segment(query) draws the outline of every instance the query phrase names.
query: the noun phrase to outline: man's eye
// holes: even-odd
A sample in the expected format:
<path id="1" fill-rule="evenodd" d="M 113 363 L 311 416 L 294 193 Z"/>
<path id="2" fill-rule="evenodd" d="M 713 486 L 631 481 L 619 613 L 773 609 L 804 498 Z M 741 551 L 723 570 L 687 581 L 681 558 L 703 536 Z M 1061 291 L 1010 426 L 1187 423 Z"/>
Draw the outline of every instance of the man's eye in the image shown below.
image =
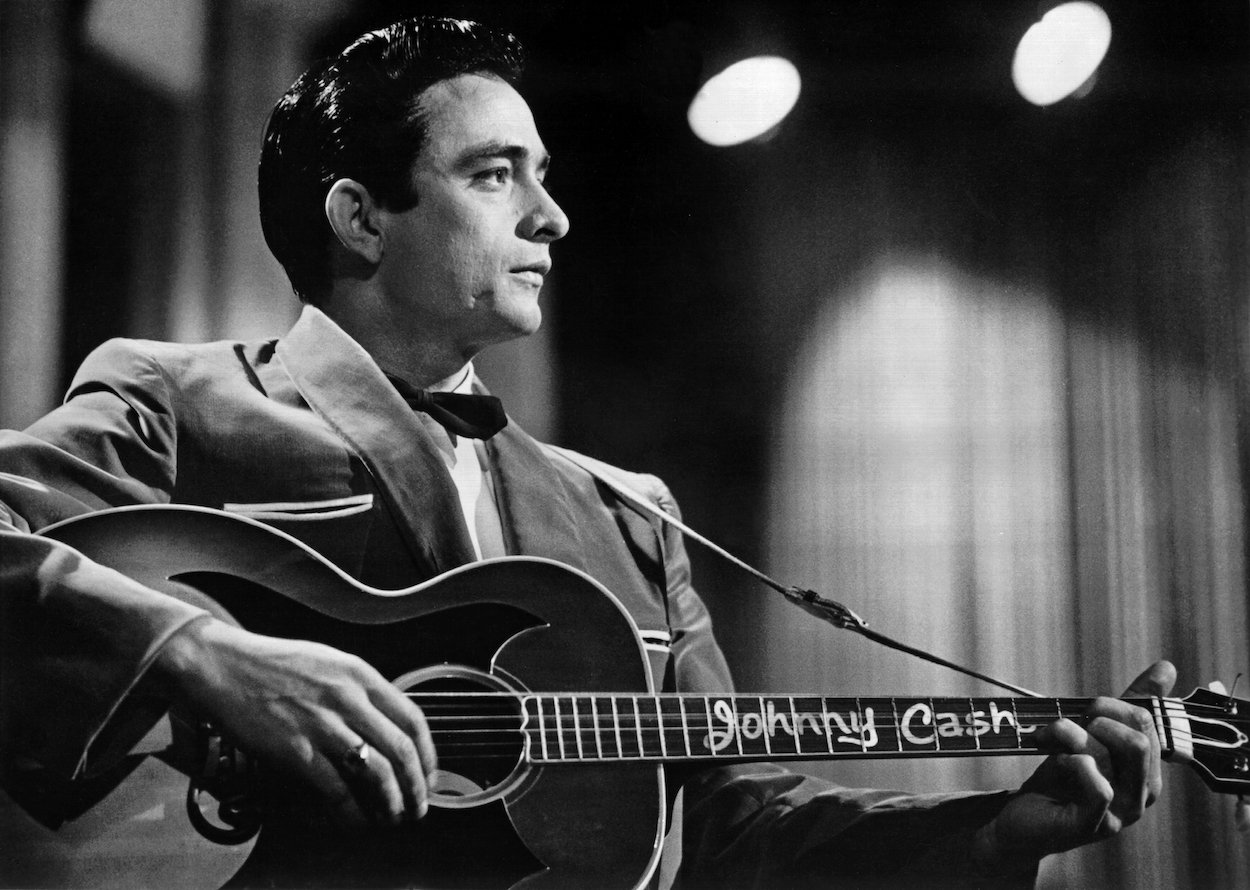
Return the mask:
<path id="1" fill-rule="evenodd" d="M 496 167 L 475 174 L 475 180 L 481 182 L 491 185 L 503 185 L 507 183 L 511 174 L 509 168 L 505 167 Z"/>

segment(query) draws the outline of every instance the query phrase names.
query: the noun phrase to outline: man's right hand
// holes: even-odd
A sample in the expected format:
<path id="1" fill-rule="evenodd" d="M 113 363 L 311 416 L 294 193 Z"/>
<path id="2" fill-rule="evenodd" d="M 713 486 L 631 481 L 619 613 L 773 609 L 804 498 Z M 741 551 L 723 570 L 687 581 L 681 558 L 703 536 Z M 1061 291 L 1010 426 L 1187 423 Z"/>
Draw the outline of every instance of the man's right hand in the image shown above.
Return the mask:
<path id="1" fill-rule="evenodd" d="M 365 661 L 322 644 L 262 636 L 211 618 L 203 618 L 182 629 L 165 644 L 153 668 L 174 699 L 220 727 L 240 749 L 278 773 L 294 779 L 313 792 L 330 817 L 350 826 L 366 823 L 394 824 L 426 815 L 428 778 L 437 766 L 434 746 L 426 720 L 420 709 Z M 363 743 L 371 749 L 363 763 L 344 756 Z"/>

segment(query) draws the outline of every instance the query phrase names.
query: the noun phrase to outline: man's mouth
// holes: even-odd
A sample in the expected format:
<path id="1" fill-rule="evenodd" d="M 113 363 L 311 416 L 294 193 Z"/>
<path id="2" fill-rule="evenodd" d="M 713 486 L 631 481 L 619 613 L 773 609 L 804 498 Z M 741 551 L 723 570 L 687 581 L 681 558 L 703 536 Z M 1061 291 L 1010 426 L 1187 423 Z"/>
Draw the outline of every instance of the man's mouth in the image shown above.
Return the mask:
<path id="1" fill-rule="evenodd" d="M 551 267 L 550 262 L 544 263 L 537 263 L 514 268 L 510 270 L 512 274 L 517 276 L 528 283 L 540 287 Z"/>

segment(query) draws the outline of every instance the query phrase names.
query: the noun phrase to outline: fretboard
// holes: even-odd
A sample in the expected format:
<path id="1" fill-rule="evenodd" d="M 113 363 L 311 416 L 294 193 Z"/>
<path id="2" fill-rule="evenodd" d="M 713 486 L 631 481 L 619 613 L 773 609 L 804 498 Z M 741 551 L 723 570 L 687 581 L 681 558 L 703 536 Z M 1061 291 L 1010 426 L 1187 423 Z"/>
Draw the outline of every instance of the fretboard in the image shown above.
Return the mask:
<path id="1" fill-rule="evenodd" d="M 529 762 L 775 760 L 1013 754 L 1038 750 L 1035 738 L 1038 729 L 1062 716 L 1078 717 L 1090 704 L 1090 699 L 1014 698 L 924 698 L 906 697 L 836 698 L 813 696 L 744 695 L 716 696 L 677 694 L 649 695 L 610 694 L 606 695 L 542 694 L 523 696 L 523 730 Z M 1150 700 L 1141 703 L 1159 713 Z"/>

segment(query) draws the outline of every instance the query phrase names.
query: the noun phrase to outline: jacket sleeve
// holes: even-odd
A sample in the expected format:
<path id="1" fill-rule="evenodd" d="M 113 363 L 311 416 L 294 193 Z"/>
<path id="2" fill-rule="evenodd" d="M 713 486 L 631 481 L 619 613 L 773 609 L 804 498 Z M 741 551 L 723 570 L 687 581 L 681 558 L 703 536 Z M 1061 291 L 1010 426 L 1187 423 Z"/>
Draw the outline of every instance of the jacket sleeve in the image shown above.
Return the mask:
<path id="1" fill-rule="evenodd" d="M 979 873 L 971 858 L 971 843 L 976 831 L 996 816 L 1009 797 L 1009 793 L 921 794 L 847 788 L 765 763 L 700 771 L 684 784 L 682 859 L 678 880 L 682 888 L 747 888 L 935 886 L 1030 887 L 1037 874 L 1032 864 L 1011 875 Z M 690 566 L 680 531 L 666 524 L 664 532 L 666 575 L 677 687 L 680 691 L 706 693 L 732 692 L 732 681 L 722 652 L 716 643 L 707 609 L 691 585 Z M 679 515 L 677 505 L 663 484 L 652 478 L 655 501 L 671 515 Z"/>
<path id="2" fill-rule="evenodd" d="M 138 694 L 137 684 L 167 639 L 204 612 L 93 562 L 67 546 L 34 533 L 55 522 L 111 506 L 168 502 L 175 477 L 176 434 L 166 382 L 158 366 L 132 343 L 113 341 L 91 354 L 76 377 L 64 404 L 23 432 L 0 431 L 0 766 L 10 787 L 35 773 L 61 781 L 84 776 L 96 762 L 105 765 L 135 740 L 126 730 L 150 721 L 160 706 Z"/>

